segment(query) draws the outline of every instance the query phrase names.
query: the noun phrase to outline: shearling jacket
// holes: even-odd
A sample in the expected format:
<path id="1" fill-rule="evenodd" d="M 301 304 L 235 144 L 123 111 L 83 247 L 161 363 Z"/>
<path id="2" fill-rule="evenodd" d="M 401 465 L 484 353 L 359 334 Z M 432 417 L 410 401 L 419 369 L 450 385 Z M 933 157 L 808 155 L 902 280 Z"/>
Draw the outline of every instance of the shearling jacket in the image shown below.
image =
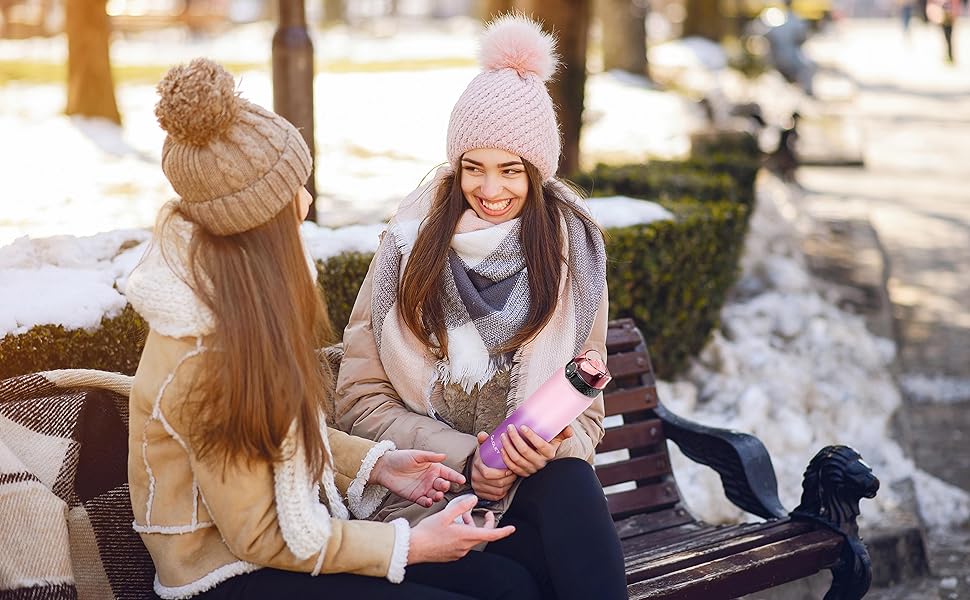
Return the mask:
<path id="1" fill-rule="evenodd" d="M 444 464 L 462 473 L 478 445 L 474 432 L 462 432 L 428 415 L 423 400 L 419 398 L 402 398 L 390 383 L 381 362 L 372 327 L 371 299 L 374 271 L 377 261 L 375 257 L 362 285 L 344 333 L 344 352 L 336 385 L 335 410 L 338 426 L 349 433 L 377 441 L 391 441 L 398 447 L 446 453 Z M 574 435 L 560 445 L 556 458 L 575 457 L 592 462 L 596 447 L 604 435 L 602 423 L 605 413 L 602 393 L 572 424 Z M 391 493 L 371 518 L 387 521 L 403 517 L 413 525 L 442 508 L 446 503 L 438 503 L 429 509 L 415 505 Z M 583 348 L 597 350 L 603 357 L 607 355 L 605 344 L 608 320 L 608 295 L 604 292 L 590 333 Z M 515 482 L 505 498 L 490 507 L 499 517 L 512 502 L 519 482 Z M 441 404 L 442 385 L 437 383 L 432 394 L 432 403 Z M 468 492 L 470 484 L 459 488 L 455 486 L 447 497 Z"/>
<path id="2" fill-rule="evenodd" d="M 324 427 L 321 432 L 330 456 L 322 481 L 312 481 L 294 428 L 283 443 L 283 462 L 224 465 L 197 457 L 189 432 L 190 411 L 182 410 L 192 394 L 192 383 L 199 374 L 212 321 L 189 288 L 176 277 L 154 249 L 131 275 L 125 294 L 151 326 L 130 396 L 129 450 L 128 471 L 135 530 L 140 534 L 156 565 L 155 591 L 163 598 L 187 598 L 207 590 L 231 577 L 265 567 L 310 573 L 353 573 L 402 581 L 407 560 L 410 530 L 405 520 L 388 523 L 349 519 L 344 497 L 356 517 L 367 517 L 387 494 L 387 489 L 367 483 L 379 457 L 394 447 L 392 443 L 375 443 Z M 190 225 L 180 222 L 174 230 L 190 236 Z M 184 250 L 184 244 L 176 243 L 173 250 Z"/>

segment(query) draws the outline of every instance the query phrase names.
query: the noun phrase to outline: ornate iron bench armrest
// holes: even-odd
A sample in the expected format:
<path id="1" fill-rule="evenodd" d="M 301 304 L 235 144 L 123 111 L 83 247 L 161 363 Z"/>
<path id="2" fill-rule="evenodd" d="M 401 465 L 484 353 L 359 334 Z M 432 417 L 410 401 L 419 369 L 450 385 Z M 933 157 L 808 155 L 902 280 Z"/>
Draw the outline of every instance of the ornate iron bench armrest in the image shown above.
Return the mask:
<path id="1" fill-rule="evenodd" d="M 755 436 L 735 431 L 705 426 L 685 419 L 673 413 L 658 402 L 654 412 L 662 421 L 667 438 L 675 442 L 685 455 L 696 462 L 711 467 L 719 474 L 727 497 L 730 501 L 743 510 L 767 519 L 786 517 L 789 513 L 782 505 L 778 497 L 776 476 L 770 457 L 763 443 Z"/>

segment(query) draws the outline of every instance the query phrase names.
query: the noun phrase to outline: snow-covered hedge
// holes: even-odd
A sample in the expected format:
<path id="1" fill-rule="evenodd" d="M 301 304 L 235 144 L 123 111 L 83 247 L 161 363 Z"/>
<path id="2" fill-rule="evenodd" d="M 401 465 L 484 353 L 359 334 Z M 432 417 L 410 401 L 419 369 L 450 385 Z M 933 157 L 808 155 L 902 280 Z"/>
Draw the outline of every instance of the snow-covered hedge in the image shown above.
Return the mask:
<path id="1" fill-rule="evenodd" d="M 736 278 L 748 207 L 735 202 L 664 202 L 675 218 L 630 225 L 616 217 L 631 216 L 633 208 L 614 198 L 608 210 L 609 220 L 596 214 L 598 205 L 607 199 L 592 199 L 589 206 L 607 228 L 608 272 L 612 317 L 632 316 L 640 324 L 656 358 L 658 372 L 668 376 L 700 350 L 714 328 L 727 291 Z M 115 293 L 118 306 L 104 316 L 77 320 L 35 319 L 36 325 L 14 327 L 0 342 L 0 378 L 37 371 L 61 368 L 95 368 L 132 374 L 136 369 L 146 331 L 144 321 L 125 302 L 120 292 L 126 272 L 117 263 L 132 263 L 126 257 L 137 250 L 117 235 L 101 234 L 112 248 L 105 247 L 103 257 L 90 256 L 87 261 L 107 263 L 107 280 L 96 282 L 97 293 Z M 373 251 L 332 254 L 324 246 L 343 232 L 305 225 L 304 232 L 311 254 L 318 258 L 319 282 L 328 300 L 334 331 L 339 335 L 345 325 Z M 59 285 L 56 279 L 42 282 L 42 291 L 27 287 L 23 294 L 58 298 L 61 306 L 82 308 L 90 294 L 76 287 L 69 278 Z M 11 269 L 35 275 L 45 269 L 63 269 L 41 255 L 31 269 Z M 378 225 L 372 232 L 349 232 L 376 248 Z M 19 310 L 32 313 L 31 298 L 20 298 Z M 29 251 L 15 246 L 6 250 L 23 258 Z M 639 202 L 641 209 L 660 210 L 655 204 Z M 142 233 L 132 239 L 140 243 L 146 235 Z"/>

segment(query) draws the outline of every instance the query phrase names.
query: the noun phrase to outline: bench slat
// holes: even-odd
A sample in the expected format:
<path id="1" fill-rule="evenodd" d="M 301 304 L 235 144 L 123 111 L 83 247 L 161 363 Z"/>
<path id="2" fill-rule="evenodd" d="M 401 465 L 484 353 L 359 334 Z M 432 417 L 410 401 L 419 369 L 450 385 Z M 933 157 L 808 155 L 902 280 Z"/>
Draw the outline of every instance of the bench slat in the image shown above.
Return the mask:
<path id="1" fill-rule="evenodd" d="M 650 420 L 629 424 L 607 429 L 603 438 L 597 449 L 598 453 L 607 452 L 622 449 L 631 449 L 652 446 L 665 439 L 662 425 L 659 419 L 650 419 Z"/>
<path id="2" fill-rule="evenodd" d="M 657 407 L 657 395 L 654 387 L 638 386 L 638 387 L 607 390 L 604 399 L 607 416 L 647 410 Z"/>
<path id="3" fill-rule="evenodd" d="M 681 526 L 692 524 L 697 528 L 704 525 L 695 521 L 692 515 L 681 506 L 644 514 L 639 514 L 616 521 L 615 526 L 621 540 L 644 535 L 648 535 Z"/>
<path id="4" fill-rule="evenodd" d="M 674 482 L 663 482 L 661 483 L 639 487 L 633 490 L 618 492 L 607 495 L 607 500 L 610 511 L 614 517 L 633 512 L 646 512 L 652 509 L 674 505 L 680 500 Z"/>
<path id="5" fill-rule="evenodd" d="M 610 372 L 615 379 L 621 380 L 634 377 L 638 378 L 643 375 L 649 373 L 650 369 L 650 364 L 644 352 L 621 352 L 619 353 L 609 353 L 607 360 L 607 364 Z M 652 384 L 652 373 L 650 373 L 650 381 Z"/>
<path id="6" fill-rule="evenodd" d="M 638 573 L 631 581 L 637 581 L 724 556 L 784 539 L 796 537 L 812 530 L 807 524 L 787 521 L 768 522 L 723 526 L 717 526 L 701 534 L 675 542 L 670 542 L 662 546 L 648 539 L 631 538 L 625 546 L 628 573 Z"/>
<path id="7" fill-rule="evenodd" d="M 666 450 L 605 465 L 598 465 L 595 472 L 603 487 L 629 481 L 635 481 L 658 477 L 670 473 L 672 468 Z"/>
<path id="8" fill-rule="evenodd" d="M 842 536 L 828 530 L 816 530 L 796 537 L 786 539 L 699 564 L 630 585 L 628 591 L 631 599 L 639 600 L 654 599 L 707 600 L 711 598 L 731 598 L 751 593 L 810 575 L 833 565 L 838 558 L 840 545 L 844 543 Z"/>
<path id="9" fill-rule="evenodd" d="M 642 338 L 637 330 L 633 327 L 619 326 L 621 327 L 611 327 L 608 329 L 606 343 L 608 353 L 627 351 L 632 350 L 642 343 Z"/>

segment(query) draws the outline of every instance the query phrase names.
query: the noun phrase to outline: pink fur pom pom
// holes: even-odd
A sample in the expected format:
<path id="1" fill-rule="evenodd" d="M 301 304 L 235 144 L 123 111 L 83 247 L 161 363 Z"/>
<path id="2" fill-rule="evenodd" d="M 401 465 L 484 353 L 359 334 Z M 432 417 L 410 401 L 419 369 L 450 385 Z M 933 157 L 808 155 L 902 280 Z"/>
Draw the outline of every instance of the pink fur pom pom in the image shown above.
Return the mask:
<path id="1" fill-rule="evenodd" d="M 554 74 L 558 65 L 558 57 L 555 53 L 555 40 L 553 36 L 542 31 L 540 25 L 527 17 L 517 14 L 507 14 L 497 18 L 490 23 L 482 37 L 480 52 L 480 62 L 486 70 L 513 69 L 521 76 L 531 73 L 537 75 L 542 81 L 546 81 Z"/>

